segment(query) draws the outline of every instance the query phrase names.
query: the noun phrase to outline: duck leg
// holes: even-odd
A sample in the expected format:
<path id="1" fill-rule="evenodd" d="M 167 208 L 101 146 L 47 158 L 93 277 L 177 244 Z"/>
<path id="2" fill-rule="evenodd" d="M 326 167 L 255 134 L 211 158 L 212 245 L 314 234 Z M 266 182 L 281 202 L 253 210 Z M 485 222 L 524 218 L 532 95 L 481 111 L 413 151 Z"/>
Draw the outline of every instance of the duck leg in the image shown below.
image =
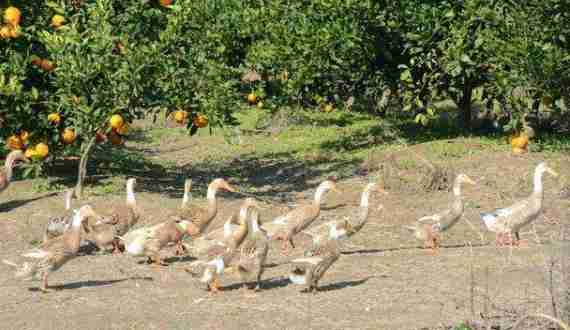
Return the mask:
<path id="1" fill-rule="evenodd" d="M 515 239 L 513 243 L 514 246 L 519 247 L 528 247 L 528 243 L 529 243 L 527 239 L 520 239 L 520 235 L 519 232 L 515 232 Z"/>
<path id="2" fill-rule="evenodd" d="M 42 275 L 42 277 L 40 289 L 43 293 L 48 293 L 54 290 L 50 289 L 49 290 L 48 281 L 48 273 L 46 273 Z"/>
<path id="3" fill-rule="evenodd" d="M 212 295 L 218 294 L 221 290 L 222 291 L 220 283 L 218 278 L 217 275 L 209 285 L 210 293 Z"/>
<path id="4" fill-rule="evenodd" d="M 186 248 L 182 243 L 182 241 L 178 241 L 176 244 L 176 248 L 175 255 L 178 256 L 185 255 L 187 253 L 187 249 Z"/>
<path id="5" fill-rule="evenodd" d="M 292 250 L 295 249 L 295 246 L 293 242 L 292 238 L 288 238 L 290 239 L 284 239 L 282 245 L 281 253 L 283 256 L 287 256 L 291 254 Z"/>
<path id="6" fill-rule="evenodd" d="M 112 254 L 119 254 L 121 253 L 121 249 L 120 249 L 118 240 L 113 240 L 112 245 L 113 247 Z"/>

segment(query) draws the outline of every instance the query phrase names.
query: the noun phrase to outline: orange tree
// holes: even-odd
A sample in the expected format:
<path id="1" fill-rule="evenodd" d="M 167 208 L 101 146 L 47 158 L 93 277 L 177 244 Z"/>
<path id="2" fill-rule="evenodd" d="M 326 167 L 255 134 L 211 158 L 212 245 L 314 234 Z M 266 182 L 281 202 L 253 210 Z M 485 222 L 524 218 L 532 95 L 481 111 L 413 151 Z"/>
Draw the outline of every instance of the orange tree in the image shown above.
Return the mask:
<path id="1" fill-rule="evenodd" d="M 162 14 L 158 8 L 135 1 L 125 1 L 117 5 L 111 0 L 100 0 L 91 2 L 77 3 L 81 6 L 74 7 L 57 2 L 33 3 L 22 1 L 18 7 L 22 14 L 19 38 L 2 39 L 2 56 L 8 60 L 1 64 L 0 89 L 2 96 L 0 100 L 2 125 L 0 132 L 5 139 L 22 136 L 22 132 L 29 132 L 27 144 L 15 147 L 27 148 L 26 153 L 35 160 L 51 159 L 63 155 L 81 154 L 79 167 L 76 194 L 80 197 L 87 161 L 99 136 L 105 133 L 112 144 L 120 144 L 128 124 L 137 116 L 142 116 L 149 105 L 155 105 L 160 98 L 154 93 L 153 80 L 154 66 L 159 58 L 155 40 L 160 26 L 149 24 L 143 19 L 133 19 L 138 15 L 159 20 Z"/>

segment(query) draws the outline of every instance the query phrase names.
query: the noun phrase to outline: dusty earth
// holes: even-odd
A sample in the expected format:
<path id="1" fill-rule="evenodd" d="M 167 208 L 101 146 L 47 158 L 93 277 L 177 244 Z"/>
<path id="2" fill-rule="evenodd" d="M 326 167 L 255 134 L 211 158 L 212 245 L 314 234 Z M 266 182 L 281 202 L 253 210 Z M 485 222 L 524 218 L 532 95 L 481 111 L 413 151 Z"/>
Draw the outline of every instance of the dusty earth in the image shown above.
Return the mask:
<path id="1" fill-rule="evenodd" d="M 185 269 L 193 257 L 169 258 L 170 266 L 158 271 L 127 255 L 94 254 L 78 257 L 50 277 L 51 283 L 57 290 L 47 295 L 37 291 L 38 283 L 14 280 L 10 267 L 0 264 L 0 329 L 236 329 L 241 328 L 290 329 L 452 329 L 467 320 L 477 320 L 480 324 L 495 325 L 494 329 L 506 329 L 518 318 L 527 313 L 540 312 L 563 317 L 564 304 L 568 304 L 568 272 L 562 271 L 569 254 L 570 221 L 568 215 L 570 201 L 557 195 L 564 182 L 546 175 L 544 213 L 522 236 L 530 241 L 527 248 L 496 248 L 493 235 L 484 231 L 479 222 L 479 212 L 507 205 L 530 192 L 532 182 L 530 173 L 538 162 L 547 159 L 567 179 L 570 175 L 567 157 L 551 153 L 535 153 L 516 157 L 503 152 L 489 152 L 454 159 L 449 165 L 456 171 L 468 173 L 479 185 L 465 187 L 464 194 L 467 205 L 464 219 L 443 238 L 443 247 L 438 255 L 432 256 L 403 229 L 403 225 L 412 223 L 414 219 L 445 207 L 449 198 L 449 192 L 405 188 L 417 185 L 419 173 L 415 167 L 394 169 L 391 179 L 370 172 L 365 176 L 356 174 L 339 181 L 343 194 L 332 193 L 327 196 L 323 212 L 315 224 L 352 214 L 364 183 L 375 178 L 394 181 L 394 177 L 403 178 L 400 185 L 386 185 L 390 195 L 373 197 L 371 219 L 364 229 L 343 246 L 343 254 L 321 281 L 318 294 L 308 294 L 286 280 L 288 258 L 280 256 L 277 243 L 272 246 L 262 288 L 253 298 L 242 294 L 237 276 L 229 273 L 223 280 L 225 292 L 211 297 Z M 0 259 L 20 261 L 19 255 L 40 241 L 47 216 L 62 211 L 62 193 L 32 193 L 30 181 L 17 181 L 0 197 Z M 263 219 L 271 219 L 289 208 L 286 200 L 299 202 L 311 198 L 315 187 L 325 175 L 303 178 L 297 186 L 281 186 L 279 175 L 256 163 L 265 183 L 256 192 L 269 206 L 262 214 Z M 173 209 L 179 204 L 182 185 L 154 189 L 164 184 L 159 179 L 140 174 L 136 200 L 144 211 L 143 223 L 154 223 L 164 220 L 165 209 Z M 236 210 L 243 196 L 223 192 L 220 196 L 221 209 L 212 228 L 219 227 L 231 212 Z M 122 190 L 118 194 L 89 195 L 86 201 L 98 209 L 105 209 L 109 204 L 123 202 Z M 299 237 L 294 256 L 300 256 L 308 241 L 306 237 Z M 256 178 L 229 178 L 238 186 L 242 181 Z M 526 328 L 546 329 L 545 323 Z M 173 250 L 166 250 L 165 256 L 173 256 Z M 198 180 L 198 185 L 205 186 L 204 180 Z"/>

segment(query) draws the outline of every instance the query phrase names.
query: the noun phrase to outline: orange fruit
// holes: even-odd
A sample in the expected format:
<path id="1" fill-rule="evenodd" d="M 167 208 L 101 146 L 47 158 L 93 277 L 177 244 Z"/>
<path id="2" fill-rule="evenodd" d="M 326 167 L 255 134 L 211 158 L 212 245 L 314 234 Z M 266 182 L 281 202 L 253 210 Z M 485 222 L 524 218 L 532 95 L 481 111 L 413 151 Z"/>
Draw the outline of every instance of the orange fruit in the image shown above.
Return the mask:
<path id="1" fill-rule="evenodd" d="M 122 136 L 124 136 L 128 134 L 129 130 L 129 125 L 125 123 L 121 127 L 117 129 L 113 129 L 115 132 Z"/>
<path id="2" fill-rule="evenodd" d="M 202 114 L 198 114 L 193 120 L 193 122 L 197 127 L 202 128 L 208 125 L 209 122 L 208 117 Z"/>
<path id="3" fill-rule="evenodd" d="M 100 131 L 96 132 L 96 143 L 101 143 L 105 141 L 106 139 L 105 135 L 101 132 Z"/>
<path id="4" fill-rule="evenodd" d="M 164 7 L 166 7 L 170 6 L 173 2 L 173 0 L 159 0 L 160 5 Z"/>
<path id="5" fill-rule="evenodd" d="M 112 116 L 111 117 L 109 120 L 109 125 L 114 129 L 119 129 L 124 123 L 122 116 L 116 114 Z"/>
<path id="6" fill-rule="evenodd" d="M 28 142 L 29 134 L 30 133 L 24 130 L 21 130 L 20 133 L 20 138 L 23 144 L 26 145 Z"/>
<path id="7" fill-rule="evenodd" d="M 334 109 L 333 105 L 331 104 L 326 104 L 324 108 L 323 107 L 323 111 L 328 113 L 333 111 Z"/>
<path id="8" fill-rule="evenodd" d="M 47 144 L 43 143 L 38 143 L 34 148 L 35 152 L 39 157 L 44 158 L 49 154 L 49 148 Z"/>
<path id="9" fill-rule="evenodd" d="M 11 27 L 9 31 L 9 37 L 14 39 L 19 37 L 20 35 L 20 30 L 19 26 L 14 26 L 16 27 Z"/>
<path id="10" fill-rule="evenodd" d="M 18 150 L 23 148 L 25 146 L 24 145 L 20 137 L 16 135 L 12 135 L 7 139 L 6 144 L 10 150 Z"/>
<path id="11" fill-rule="evenodd" d="M 51 20 L 51 26 L 56 29 L 60 28 L 65 22 L 65 18 L 61 15 L 57 15 L 57 14 L 53 16 Z"/>
<path id="12" fill-rule="evenodd" d="M 261 107 L 262 109 L 264 105 L 263 102 L 259 102 L 257 105 L 257 108 L 261 109 Z"/>
<path id="13" fill-rule="evenodd" d="M 37 154 L 33 147 L 30 147 L 26 149 L 24 154 L 26 158 L 32 158 L 36 156 Z"/>
<path id="14" fill-rule="evenodd" d="M 61 134 L 61 139 L 64 144 L 71 144 L 75 141 L 76 137 L 76 134 L 73 128 L 67 128 L 63 130 Z"/>
<path id="15" fill-rule="evenodd" d="M 4 22 L 14 27 L 18 26 L 21 20 L 21 12 L 18 8 L 11 6 L 5 10 L 4 15 Z"/>
<path id="16" fill-rule="evenodd" d="M 42 59 L 39 65 L 44 71 L 49 72 L 53 71 L 55 67 L 55 65 L 50 61 L 46 59 Z"/>
<path id="17" fill-rule="evenodd" d="M 32 58 L 31 63 L 39 68 L 41 68 L 42 59 L 34 55 L 33 57 L 32 55 Z"/>
<path id="18" fill-rule="evenodd" d="M 257 101 L 257 96 L 253 92 L 249 94 L 248 93 L 247 99 L 250 104 L 255 104 Z"/>
<path id="19" fill-rule="evenodd" d="M 110 142 L 114 145 L 121 145 L 123 142 L 123 138 L 122 140 L 121 136 L 114 132 L 110 132 L 107 137 Z"/>
<path id="20" fill-rule="evenodd" d="M 5 25 L 1 27 L 0 28 L 0 39 L 8 39 L 10 38 L 12 33 L 11 30 L 12 30 L 10 26 Z"/>
<path id="21" fill-rule="evenodd" d="M 177 123 L 184 123 L 188 116 L 188 112 L 183 110 L 179 110 L 174 112 L 174 118 Z"/>
<path id="22" fill-rule="evenodd" d="M 52 113 L 48 115 L 48 121 L 52 124 L 57 125 L 59 124 L 61 120 L 61 116 L 57 113 Z"/>

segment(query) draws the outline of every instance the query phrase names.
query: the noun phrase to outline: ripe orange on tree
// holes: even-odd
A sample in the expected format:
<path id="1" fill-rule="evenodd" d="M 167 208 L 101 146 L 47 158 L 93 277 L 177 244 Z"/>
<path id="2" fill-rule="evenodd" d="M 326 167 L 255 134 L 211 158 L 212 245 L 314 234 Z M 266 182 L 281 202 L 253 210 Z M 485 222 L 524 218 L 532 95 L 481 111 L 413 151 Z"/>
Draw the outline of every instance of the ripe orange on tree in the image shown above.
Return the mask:
<path id="1" fill-rule="evenodd" d="M 174 0 L 159 0 L 159 4 L 164 7 L 168 7 L 168 6 L 172 5 L 173 1 Z"/>
<path id="2" fill-rule="evenodd" d="M 56 14 L 56 15 L 53 16 L 51 20 L 51 26 L 56 29 L 60 28 L 65 22 L 65 18 L 61 15 Z"/>
<path id="3" fill-rule="evenodd" d="M 257 97 L 255 93 L 252 92 L 248 94 L 247 99 L 250 104 L 255 104 L 257 101 Z"/>
<path id="4" fill-rule="evenodd" d="M 73 128 L 67 128 L 63 130 L 61 134 L 61 139 L 64 144 L 71 144 L 75 141 L 76 137 L 76 134 Z"/>
<path id="5" fill-rule="evenodd" d="M 188 116 L 188 112 L 183 110 L 179 110 L 174 112 L 174 118 L 176 122 L 181 124 L 184 123 Z"/>
<path id="6" fill-rule="evenodd" d="M 120 127 L 117 129 L 113 129 L 113 131 L 122 136 L 124 136 L 128 134 L 129 130 L 129 125 L 125 123 Z"/>
<path id="7" fill-rule="evenodd" d="M 21 130 L 20 132 L 20 136 L 19 136 L 23 144 L 26 145 L 28 142 L 29 136 L 29 132 L 25 130 Z"/>
<path id="8" fill-rule="evenodd" d="M 11 37 L 12 33 L 12 29 L 10 26 L 6 25 L 5 25 L 1 27 L 0 28 L 0 39 L 8 39 Z"/>
<path id="9" fill-rule="evenodd" d="M 107 139 L 114 145 L 121 145 L 123 142 L 123 140 L 120 135 L 113 131 L 112 131 L 107 135 Z"/>
<path id="10" fill-rule="evenodd" d="M 28 147 L 25 151 L 24 155 L 25 155 L 26 158 L 32 158 L 36 156 L 37 154 L 33 147 Z"/>
<path id="11" fill-rule="evenodd" d="M 19 150 L 23 148 L 24 146 L 24 144 L 19 136 L 15 135 L 12 135 L 7 139 L 6 144 L 10 150 Z"/>
<path id="12" fill-rule="evenodd" d="M 21 20 L 21 12 L 17 7 L 9 6 L 4 12 L 4 22 L 12 26 L 13 27 L 15 27 L 19 25 Z"/>
<path id="13" fill-rule="evenodd" d="M 124 124 L 124 120 L 121 115 L 115 114 L 116 115 L 112 115 L 109 120 L 109 125 L 114 129 L 119 129 Z"/>
<path id="14" fill-rule="evenodd" d="M 198 114 L 198 115 L 194 117 L 193 121 L 194 125 L 198 127 L 198 128 L 202 128 L 208 125 L 209 122 L 208 117 L 202 114 Z"/>
<path id="15" fill-rule="evenodd" d="M 38 157 L 45 158 L 49 153 L 49 148 L 47 144 L 43 143 L 39 143 L 33 148 Z"/>
<path id="16" fill-rule="evenodd" d="M 52 124 L 57 125 L 59 124 L 61 120 L 61 116 L 57 113 L 52 113 L 48 115 L 48 121 Z"/>

